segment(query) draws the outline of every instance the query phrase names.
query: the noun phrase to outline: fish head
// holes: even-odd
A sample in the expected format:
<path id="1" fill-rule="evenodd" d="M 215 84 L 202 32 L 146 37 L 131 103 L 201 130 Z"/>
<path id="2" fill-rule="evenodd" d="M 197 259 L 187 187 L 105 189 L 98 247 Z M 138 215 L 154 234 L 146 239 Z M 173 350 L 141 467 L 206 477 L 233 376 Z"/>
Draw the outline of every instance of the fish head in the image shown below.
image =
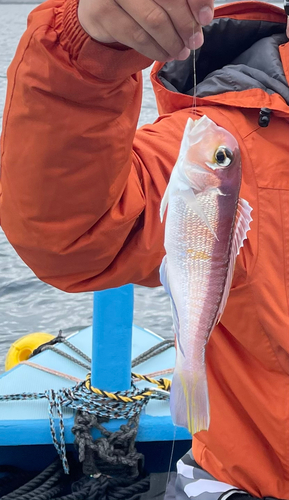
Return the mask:
<path id="1" fill-rule="evenodd" d="M 226 195 L 239 189 L 241 181 L 241 169 L 240 154 L 238 144 L 232 134 L 223 128 L 218 126 L 205 115 L 198 120 L 188 119 L 183 136 L 179 154 L 177 161 L 171 175 L 170 180 L 162 200 L 160 210 L 161 221 L 163 219 L 165 211 L 171 197 L 175 195 L 181 197 L 205 221 L 205 217 L 198 205 L 197 200 L 199 194 L 208 191 L 214 191 L 215 189 L 216 194 Z"/>
<path id="2" fill-rule="evenodd" d="M 216 124 L 205 115 L 201 119 L 194 121 L 190 118 L 187 123 L 180 152 L 179 171 L 179 176 L 187 186 L 191 188 L 196 195 L 201 192 L 214 189 L 221 190 L 223 195 L 230 190 L 231 185 L 239 185 L 241 180 L 241 171 L 240 154 L 238 144 L 236 140 L 231 133 Z"/>

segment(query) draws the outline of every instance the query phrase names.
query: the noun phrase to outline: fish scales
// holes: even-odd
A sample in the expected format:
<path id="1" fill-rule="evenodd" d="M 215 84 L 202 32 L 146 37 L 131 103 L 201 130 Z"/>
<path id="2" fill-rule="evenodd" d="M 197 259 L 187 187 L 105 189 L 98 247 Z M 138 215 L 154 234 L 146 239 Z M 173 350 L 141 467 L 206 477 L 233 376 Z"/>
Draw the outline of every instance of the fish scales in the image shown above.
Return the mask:
<path id="1" fill-rule="evenodd" d="M 188 121 L 184 135 L 178 160 L 173 170 L 170 181 L 161 206 L 162 217 L 168 204 L 165 234 L 165 243 L 166 255 L 163 261 L 160 272 L 161 280 L 171 299 L 174 323 L 177 339 L 177 354 L 171 392 L 171 410 L 174 423 L 188 428 L 192 434 L 209 427 L 209 400 L 206 373 L 205 350 L 210 335 L 225 305 L 231 283 L 232 271 L 237 254 L 244 241 L 249 226 L 251 209 L 245 200 L 239 200 L 239 192 L 241 180 L 241 167 L 240 156 L 237 142 L 230 133 L 217 126 L 206 117 L 195 123 Z M 237 216 L 238 203 L 240 203 L 239 222 Z"/>
<path id="2" fill-rule="evenodd" d="M 219 242 L 214 236 L 200 221 L 199 217 L 184 202 L 181 197 L 175 197 L 168 209 L 166 232 L 166 246 L 170 247 L 168 262 L 168 271 L 171 276 L 175 275 L 178 279 L 172 279 L 171 291 L 176 300 L 176 305 L 182 319 L 180 327 L 182 331 L 182 349 L 188 351 L 185 345 L 187 341 L 192 343 L 192 359 L 188 359 L 188 363 L 193 363 L 195 368 L 205 362 L 204 358 L 203 339 L 199 332 L 206 332 L 207 337 L 217 314 L 219 305 L 221 300 L 229 262 L 229 252 L 232 236 L 233 227 L 224 228 L 220 221 L 218 201 L 219 196 L 209 193 L 199 197 L 199 202 L 205 212 L 212 227 L 219 236 Z M 213 295 L 214 301 L 208 299 Z M 218 230 L 218 226 L 222 227 L 222 231 Z M 193 356 L 196 349 L 197 355 Z M 185 240 L 182 235 L 186 235 Z"/>

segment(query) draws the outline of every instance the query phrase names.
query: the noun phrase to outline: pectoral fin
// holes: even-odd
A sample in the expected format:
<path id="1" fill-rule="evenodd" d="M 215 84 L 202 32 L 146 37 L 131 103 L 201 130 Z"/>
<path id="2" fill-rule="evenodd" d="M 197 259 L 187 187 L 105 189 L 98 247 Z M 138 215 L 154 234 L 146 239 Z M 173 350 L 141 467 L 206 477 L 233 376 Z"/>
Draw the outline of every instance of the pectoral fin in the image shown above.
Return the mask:
<path id="1" fill-rule="evenodd" d="M 247 233 L 250 228 L 250 223 L 252 219 L 251 215 L 252 209 L 247 201 L 243 199 L 239 199 L 238 204 L 237 210 L 234 230 L 231 251 L 229 264 L 227 276 L 222 299 L 219 308 L 217 316 L 216 323 L 219 322 L 225 308 L 228 297 L 230 290 L 235 266 L 235 262 L 237 257 L 244 242 L 247 237 Z"/>
<path id="2" fill-rule="evenodd" d="M 186 204 L 190 207 L 193 212 L 195 212 L 202 221 L 213 235 L 218 240 L 217 236 L 212 227 L 207 217 L 200 204 L 196 195 L 193 190 L 194 189 L 188 189 L 184 191 L 180 191 L 179 194 L 185 200 Z"/>

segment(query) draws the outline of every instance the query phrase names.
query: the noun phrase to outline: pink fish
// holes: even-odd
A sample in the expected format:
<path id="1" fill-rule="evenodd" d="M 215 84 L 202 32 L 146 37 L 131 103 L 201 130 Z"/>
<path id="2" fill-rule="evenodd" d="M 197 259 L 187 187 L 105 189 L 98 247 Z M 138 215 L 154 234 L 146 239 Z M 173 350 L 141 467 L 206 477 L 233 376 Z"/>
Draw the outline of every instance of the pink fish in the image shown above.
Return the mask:
<path id="1" fill-rule="evenodd" d="M 211 332 L 223 313 L 230 289 L 236 258 L 249 230 L 251 208 L 246 200 L 239 199 L 241 179 L 241 167 L 240 154 L 237 141 L 229 132 L 218 126 L 204 115 L 201 119 L 194 121 L 189 117 L 184 133 L 179 155 L 161 204 L 161 221 L 167 208 L 167 214 L 165 230 L 165 244 L 166 254 L 161 265 L 160 272 L 161 281 L 171 298 L 173 321 L 177 339 L 176 363 L 172 382 L 170 403 L 172 418 L 175 425 L 186 427 L 192 434 L 209 428 L 210 416 L 205 357 L 205 351 Z"/>

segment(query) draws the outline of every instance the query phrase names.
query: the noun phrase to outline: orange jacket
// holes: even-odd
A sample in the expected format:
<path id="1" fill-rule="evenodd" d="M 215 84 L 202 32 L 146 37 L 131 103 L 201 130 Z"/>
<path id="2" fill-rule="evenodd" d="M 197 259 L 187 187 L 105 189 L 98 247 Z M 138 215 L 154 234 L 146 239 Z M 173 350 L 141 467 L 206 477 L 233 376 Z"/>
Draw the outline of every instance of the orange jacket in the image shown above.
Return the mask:
<path id="1" fill-rule="evenodd" d="M 178 153 L 184 126 L 191 111 L 192 97 L 165 89 L 158 75 L 162 65 L 157 62 L 151 74 L 161 116 L 155 124 L 144 127 L 135 133 L 141 102 L 141 70 L 150 64 L 150 60 L 125 47 L 101 45 L 89 38 L 78 25 L 76 0 L 50 0 L 40 6 L 30 15 L 28 28 L 21 41 L 8 73 L 8 91 L 3 121 L 1 190 L 1 225 L 9 240 L 21 257 L 40 279 L 69 292 L 85 291 L 117 286 L 129 282 L 152 286 L 159 285 L 158 269 L 163 255 L 163 228 L 159 219 L 159 204 Z M 241 92 L 233 91 L 198 99 L 198 115 L 206 114 L 218 124 L 228 129 L 239 140 L 243 167 L 242 195 L 253 208 L 251 229 L 237 262 L 230 296 L 221 322 L 212 334 L 207 351 L 207 362 L 211 408 L 211 429 L 194 436 L 193 451 L 196 461 L 219 480 L 232 484 L 255 495 L 289 499 L 289 141 L 289 107 L 280 95 L 253 88 Z M 280 9 L 257 2 L 242 2 L 217 9 L 217 17 L 285 23 L 286 18 Z M 261 107 L 268 107 L 273 111 L 269 128 L 259 128 L 258 117 Z M 279 50 L 285 74 L 289 82 L 289 44 L 284 43 Z"/>

